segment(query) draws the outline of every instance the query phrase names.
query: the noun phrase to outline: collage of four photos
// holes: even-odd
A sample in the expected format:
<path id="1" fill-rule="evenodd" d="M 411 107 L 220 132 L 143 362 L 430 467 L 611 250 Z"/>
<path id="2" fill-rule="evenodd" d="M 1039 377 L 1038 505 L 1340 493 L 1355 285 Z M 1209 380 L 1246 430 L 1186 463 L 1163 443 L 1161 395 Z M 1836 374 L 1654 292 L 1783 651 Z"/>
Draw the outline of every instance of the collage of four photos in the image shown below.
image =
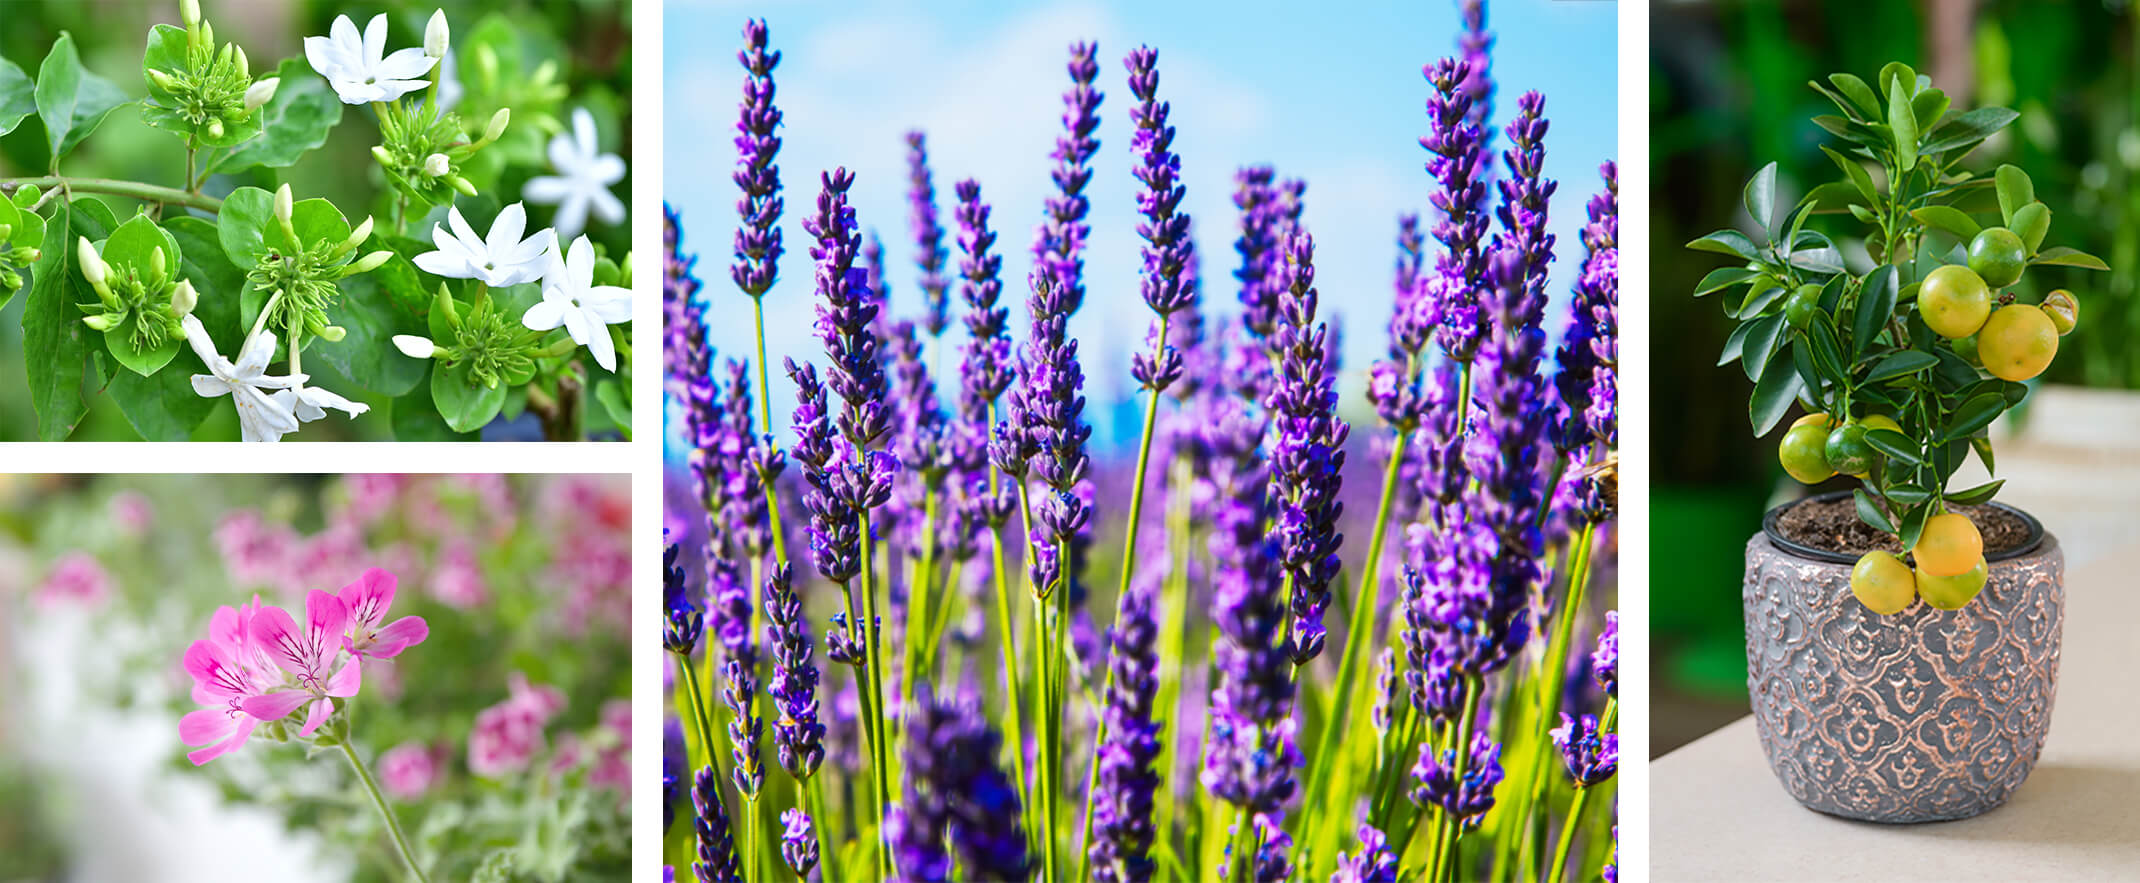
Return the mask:
<path id="1" fill-rule="evenodd" d="M 2128 585 L 2140 552 L 2140 360 L 2121 341 L 2140 324 L 2140 18 L 2130 4 L 1957 0 L 1363 0 L 1336 4 L 647 0 L 15 0 L 0 3 L 0 754 L 0 881 L 699 881 L 703 882 L 2130 881 L 2140 844 Z M 1620 303 L 1622 174 L 1638 297 Z"/>

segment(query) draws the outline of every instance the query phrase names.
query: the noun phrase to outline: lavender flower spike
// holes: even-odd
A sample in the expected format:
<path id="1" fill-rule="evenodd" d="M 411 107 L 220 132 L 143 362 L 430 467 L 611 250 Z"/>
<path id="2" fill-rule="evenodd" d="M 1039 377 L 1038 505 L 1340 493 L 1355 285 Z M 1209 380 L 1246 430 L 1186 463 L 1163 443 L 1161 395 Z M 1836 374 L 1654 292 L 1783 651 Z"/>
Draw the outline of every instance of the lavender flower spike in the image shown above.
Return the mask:
<path id="1" fill-rule="evenodd" d="M 783 116 L 774 103 L 775 87 L 771 76 L 782 54 L 768 51 L 768 28 L 762 19 L 747 20 L 744 31 L 747 46 L 737 57 L 747 71 L 737 125 L 738 158 L 733 178 L 741 193 L 737 206 L 740 223 L 734 239 L 735 260 L 730 273 L 737 287 L 753 299 L 762 298 L 775 281 L 783 246 L 778 221 L 783 209 L 779 171 L 775 161 L 782 140 L 775 134 Z"/>
<path id="2" fill-rule="evenodd" d="M 1025 385 L 1013 394 L 1013 414 L 1020 418 L 1025 447 L 1039 454 L 1028 461 L 1033 474 L 1053 491 L 1036 502 L 1032 565 L 1035 590 L 1043 601 L 1068 578 L 1057 549 L 1073 541 L 1091 513 L 1075 490 L 1089 466 L 1084 446 L 1092 431 L 1082 416 L 1085 400 L 1081 392 L 1084 380 L 1077 356 L 1077 343 L 1066 336 L 1070 303 L 1044 272 L 1035 272 L 1029 304 L 1032 331 L 1024 348 L 1022 362 Z"/>
<path id="3" fill-rule="evenodd" d="M 1458 38 L 1458 47 L 1469 70 L 1462 87 L 1470 102 L 1469 122 L 1482 132 L 1482 149 L 1490 143 L 1495 89 L 1491 71 L 1491 53 L 1497 38 L 1485 28 L 1487 15 L 1485 0 L 1459 0 L 1459 15 L 1463 26 Z"/>
<path id="4" fill-rule="evenodd" d="M 1047 216 L 1038 229 L 1034 245 L 1035 275 L 1045 277 L 1065 305 L 1065 315 L 1076 313 L 1084 299 L 1082 252 L 1090 228 L 1085 222 L 1090 203 L 1083 192 L 1092 175 L 1090 163 L 1100 144 L 1094 136 L 1098 125 L 1097 111 L 1104 97 L 1093 85 L 1098 73 L 1097 44 L 1082 42 L 1072 44 L 1067 69 L 1073 84 L 1064 95 L 1063 130 L 1051 155 L 1057 164 L 1051 174 L 1058 192 L 1047 199 Z"/>
<path id="5" fill-rule="evenodd" d="M 763 781 L 763 767 L 758 745 L 763 723 L 754 711 L 757 687 L 755 647 L 749 636 L 751 587 L 732 560 L 709 554 L 707 566 L 708 607 L 715 644 L 722 651 L 723 699 L 733 715 L 728 728 L 732 746 L 732 775 L 739 792 L 754 800 Z"/>
<path id="6" fill-rule="evenodd" d="M 1617 697 L 1618 649 L 1618 611 L 1607 611 L 1606 624 L 1597 641 L 1596 649 L 1592 654 L 1591 667 L 1597 681 L 1608 697 Z"/>
<path id="7" fill-rule="evenodd" d="M 921 272 L 919 283 L 924 299 L 922 328 L 932 337 L 940 336 L 948 323 L 947 296 L 949 280 L 943 273 L 948 254 L 943 244 L 944 231 L 939 222 L 924 133 L 917 130 L 906 133 L 909 180 L 909 226 L 916 243 L 916 260 Z"/>
<path id="8" fill-rule="evenodd" d="M 1282 220 L 1282 211 L 1273 182 L 1275 173 L 1268 165 L 1240 168 L 1236 173 L 1233 201 L 1239 212 L 1239 232 L 1234 248 L 1240 258 L 1240 266 L 1233 274 L 1238 283 L 1243 325 L 1256 339 L 1266 338 L 1276 333 L 1278 286 L 1273 284 L 1273 264 L 1283 261 L 1277 229 Z"/>
<path id="9" fill-rule="evenodd" d="M 1330 599 L 1329 587 L 1341 567 L 1338 554 L 1343 538 L 1336 526 L 1343 509 L 1339 493 L 1349 426 L 1337 417 L 1334 377 L 1326 357 L 1328 327 L 1316 322 L 1318 295 L 1313 283 L 1313 238 L 1303 231 L 1287 241 L 1285 277 L 1289 285 L 1280 299 L 1280 326 L 1271 342 L 1280 360 L 1279 381 L 1266 403 L 1276 419 L 1276 443 L 1271 455 L 1274 490 L 1280 500 L 1277 529 L 1291 591 L 1292 622 L 1290 654 L 1297 666 L 1319 656 L 1324 642 L 1323 613 Z"/>
<path id="10" fill-rule="evenodd" d="M 1414 786 L 1409 793 L 1411 800 L 1420 807 L 1437 806 L 1455 817 L 1465 826 L 1474 825 L 1495 803 L 1494 791 L 1505 775 L 1499 760 L 1501 748 L 1484 733 L 1475 734 L 1470 750 L 1469 761 L 1460 781 L 1455 774 L 1455 749 L 1445 750 L 1438 759 L 1430 744 L 1422 743 L 1418 761 L 1411 771 Z"/>
<path id="11" fill-rule="evenodd" d="M 1340 858 L 1337 870 L 1330 883 L 1397 883 L 1398 857 L 1390 851 L 1387 837 L 1374 827 L 1364 825 L 1357 831 L 1362 847 L 1356 856 Z"/>
<path id="12" fill-rule="evenodd" d="M 907 718 L 904 795 L 888 821 L 895 850 L 894 863 L 906 880 L 941 880 L 949 878 L 950 863 L 942 851 L 947 838 L 966 879 L 1022 882 L 1032 872 L 1026 849 L 1018 790 L 994 762 L 1001 740 L 987 725 L 978 705 L 968 698 L 937 698 L 927 683 L 916 683 Z"/>
<path id="13" fill-rule="evenodd" d="M 872 325 L 881 309 L 869 292 L 866 270 L 853 266 L 861 247 L 854 214 L 847 195 L 855 177 L 842 168 L 821 175 L 822 188 L 815 215 L 805 220 L 805 228 L 818 239 L 810 254 L 816 262 L 817 316 L 814 326 L 828 357 L 826 384 L 841 397 L 844 407 L 837 421 L 841 434 L 859 451 L 878 441 L 889 427 L 885 406 L 888 384 L 880 353 L 881 344 Z"/>
<path id="14" fill-rule="evenodd" d="M 680 400 L 685 398 L 690 366 L 693 362 L 693 335 L 703 330 L 698 317 L 699 307 L 696 297 L 703 284 L 695 276 L 696 255 L 687 255 L 681 251 L 682 232 L 680 218 L 675 209 L 665 203 L 663 209 L 664 256 L 663 269 L 664 297 L 664 363 L 666 367 L 665 391 Z M 696 345 L 703 347 L 702 337 Z"/>
<path id="15" fill-rule="evenodd" d="M 691 867 L 699 883 L 742 883 L 741 864 L 736 854 L 732 827 L 719 793 L 719 777 L 713 765 L 696 771 L 692 795 L 696 816 L 695 822 L 697 859 Z"/>
<path id="16" fill-rule="evenodd" d="M 1141 292 L 1146 303 L 1163 321 L 1181 309 L 1193 307 L 1196 291 L 1184 271 L 1188 262 L 1187 241 L 1190 217 L 1178 211 L 1186 189 L 1179 184 L 1180 158 L 1170 149 L 1176 130 L 1166 123 L 1171 105 L 1156 99 L 1159 77 L 1156 67 L 1158 52 L 1141 46 L 1126 57 L 1129 87 L 1138 100 L 1129 113 L 1136 127 L 1131 146 L 1135 161 L 1133 173 L 1145 188 L 1137 197 L 1142 218 L 1137 231 L 1144 240 Z M 1132 375 L 1146 390 L 1161 391 L 1180 377 L 1183 366 L 1179 352 L 1159 341 L 1153 352 L 1133 357 Z"/>
<path id="17" fill-rule="evenodd" d="M 1099 749 L 1097 790 L 1090 797 L 1092 837 L 1089 849 L 1095 879 L 1104 883 L 1144 883 L 1151 880 L 1157 865 L 1149 855 L 1155 834 L 1153 826 L 1154 796 L 1160 780 L 1154 767 L 1159 751 L 1159 727 L 1153 706 L 1158 685 L 1155 643 L 1160 629 L 1153 610 L 1161 571 L 1147 568 L 1119 604 L 1109 664 L 1112 676 L 1106 692 L 1104 735 Z"/>
<path id="18" fill-rule="evenodd" d="M 1455 362 L 1471 362 L 1485 328 L 1477 303 L 1485 272 L 1485 258 L 1480 245 L 1487 229 L 1486 186 L 1482 177 L 1485 153 L 1483 127 L 1472 119 L 1474 102 L 1465 87 L 1471 78 L 1471 62 L 1445 58 L 1427 67 L 1423 72 L 1435 91 L 1427 103 L 1430 129 L 1420 142 L 1430 155 L 1426 167 L 1438 186 L 1428 199 L 1440 215 L 1432 234 L 1444 247 L 1432 275 L 1421 280 L 1439 345 Z"/>
<path id="19" fill-rule="evenodd" d="M 681 548 L 678 544 L 666 544 L 663 559 L 664 589 L 664 619 L 663 644 L 665 650 L 687 657 L 694 652 L 702 632 L 702 615 L 691 601 L 687 590 L 688 580 L 686 573 L 677 561 Z"/>
<path id="20" fill-rule="evenodd" d="M 775 704 L 774 740 L 780 764 L 800 782 L 807 782 L 825 757 L 824 739 L 827 728 L 819 721 L 819 672 L 812 658 L 813 646 L 800 597 L 793 587 L 790 567 L 781 563 L 767 576 L 762 590 L 766 622 L 765 634 L 774 664 L 767 692 Z M 798 873 L 807 875 L 807 868 L 798 868 Z"/>
<path id="21" fill-rule="evenodd" d="M 1584 714 L 1579 722 L 1562 712 L 1562 726 L 1549 731 L 1551 738 L 1561 753 L 1570 775 L 1578 786 L 1588 786 L 1598 784 L 1612 777 L 1617 767 L 1617 734 L 1600 731 L 1599 721 L 1595 716 Z"/>
<path id="22" fill-rule="evenodd" d="M 784 811 L 781 816 L 783 827 L 781 853 L 784 861 L 799 880 L 808 880 L 819 859 L 819 848 L 817 840 L 813 833 L 813 819 L 800 809 L 792 808 Z"/>

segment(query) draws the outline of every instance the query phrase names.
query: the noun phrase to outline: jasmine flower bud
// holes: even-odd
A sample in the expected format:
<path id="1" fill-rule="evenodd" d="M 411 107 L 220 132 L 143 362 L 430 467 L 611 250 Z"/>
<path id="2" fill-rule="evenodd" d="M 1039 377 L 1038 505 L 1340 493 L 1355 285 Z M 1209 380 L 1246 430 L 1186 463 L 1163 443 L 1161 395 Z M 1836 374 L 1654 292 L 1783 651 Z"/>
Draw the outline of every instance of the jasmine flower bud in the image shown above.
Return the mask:
<path id="1" fill-rule="evenodd" d="M 234 59 L 238 74 L 242 77 L 250 79 L 249 61 L 242 47 L 236 44 L 230 44 L 230 48 L 234 51 Z"/>
<path id="2" fill-rule="evenodd" d="M 442 177 L 451 171 L 450 159 L 444 153 L 432 153 L 426 159 L 423 166 L 424 173 L 431 177 Z"/>
<path id="3" fill-rule="evenodd" d="M 424 41 L 424 51 L 430 57 L 436 59 L 444 59 L 450 42 L 449 26 L 443 10 L 439 8 L 430 18 L 426 29 Z"/>
<path id="4" fill-rule="evenodd" d="M 109 270 L 91 242 L 84 237 L 78 237 L 78 261 L 83 276 L 99 293 L 108 292 L 107 281 Z"/>
<path id="5" fill-rule="evenodd" d="M 87 326 L 99 331 L 109 331 L 118 324 L 118 320 L 113 319 L 112 314 L 98 314 L 85 317 L 83 321 Z"/>
<path id="6" fill-rule="evenodd" d="M 177 84 L 175 80 L 163 71 L 151 68 L 147 70 L 147 77 L 152 85 L 165 92 L 176 92 Z"/>
<path id="7" fill-rule="evenodd" d="M 472 197 L 477 195 L 477 191 L 473 184 L 464 177 L 456 175 L 450 177 L 449 181 L 455 190 L 466 196 Z"/>
<path id="8" fill-rule="evenodd" d="M 395 347 L 404 354 L 413 358 L 424 359 L 432 358 L 438 349 L 433 341 L 425 337 L 410 335 L 395 335 L 391 339 Z"/>
<path id="9" fill-rule="evenodd" d="M 173 311 L 182 316 L 191 313 L 197 305 L 198 299 L 196 291 L 189 280 L 180 280 L 173 290 L 171 304 Z"/>
<path id="10" fill-rule="evenodd" d="M 279 78 L 268 78 L 255 83 L 246 90 L 244 97 L 244 107 L 248 112 L 257 110 L 271 100 L 279 87 Z"/>
<path id="11" fill-rule="evenodd" d="M 329 325 L 311 329 L 315 335 L 321 339 L 331 343 L 341 341 L 346 335 L 346 330 L 342 326 Z"/>
<path id="12" fill-rule="evenodd" d="M 377 162 L 386 167 L 392 167 L 392 156 L 383 145 L 376 145 L 371 148 L 371 152 Z"/>
<path id="13" fill-rule="evenodd" d="M 19 254 L 23 255 L 25 263 L 35 263 L 41 260 L 41 249 L 33 247 L 21 249 Z"/>
<path id="14" fill-rule="evenodd" d="M 275 194 L 274 207 L 274 216 L 285 225 L 291 224 L 294 211 L 294 195 L 290 186 L 286 183 L 279 187 Z"/>
<path id="15" fill-rule="evenodd" d="M 350 265 L 345 275 L 352 275 L 369 272 L 376 269 L 394 256 L 392 252 L 385 249 L 368 254 L 354 263 Z"/>
<path id="16" fill-rule="evenodd" d="M 201 23 L 201 14 L 198 0 L 181 0 L 181 13 L 182 21 L 189 29 Z"/>
<path id="17" fill-rule="evenodd" d="M 12 225 L 4 224 L 0 224 L 0 243 L 3 243 L 10 239 L 13 231 Z"/>
<path id="18" fill-rule="evenodd" d="M 483 140 L 489 142 L 498 140 L 505 133 L 510 117 L 510 108 L 500 108 L 493 116 L 486 127 Z"/>
<path id="19" fill-rule="evenodd" d="M 152 283 L 160 283 L 165 276 L 168 266 L 168 260 L 162 248 L 153 248 L 151 252 L 150 266 Z"/>
<path id="20" fill-rule="evenodd" d="M 370 237 L 374 226 L 374 219 L 368 215 L 353 231 L 344 244 L 345 248 L 352 249 L 361 244 Z"/>
<path id="21" fill-rule="evenodd" d="M 225 131 L 222 120 L 220 118 L 209 121 L 208 130 L 210 137 L 215 138 L 220 138 L 224 135 Z"/>

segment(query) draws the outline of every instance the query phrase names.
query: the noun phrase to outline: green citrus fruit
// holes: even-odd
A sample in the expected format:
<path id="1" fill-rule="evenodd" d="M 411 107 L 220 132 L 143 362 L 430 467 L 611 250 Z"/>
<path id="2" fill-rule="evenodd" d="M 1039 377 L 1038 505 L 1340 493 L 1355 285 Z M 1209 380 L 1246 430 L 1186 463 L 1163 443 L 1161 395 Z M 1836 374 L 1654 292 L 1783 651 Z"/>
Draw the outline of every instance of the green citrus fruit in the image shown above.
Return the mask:
<path id="1" fill-rule="evenodd" d="M 2059 335 L 2055 323 L 2046 311 L 2033 305 L 2011 304 L 1997 311 L 1984 324 L 1979 336 L 1978 350 L 1987 371 L 1999 378 L 2011 381 L 2025 381 L 2038 375 L 2046 369 L 2056 355 Z"/>
<path id="2" fill-rule="evenodd" d="M 1920 572 L 1937 576 L 1956 576 L 1964 573 L 1981 562 L 1983 555 L 1982 537 L 1974 523 L 1961 514 L 1949 512 L 1933 516 L 1926 523 L 1912 552 Z"/>
<path id="3" fill-rule="evenodd" d="M 1799 287 L 1787 298 L 1784 309 L 1784 315 L 1788 324 L 1795 329 L 1805 329 L 1818 309 L 1822 291 L 1821 285 L 1807 284 Z"/>
<path id="4" fill-rule="evenodd" d="M 1983 367 L 1980 352 L 1978 335 L 1969 335 L 1952 341 L 1956 354 L 1962 357 L 1973 367 Z"/>
<path id="5" fill-rule="evenodd" d="M 1824 453 L 1827 464 L 1837 472 L 1858 477 L 1862 477 L 1869 472 L 1880 454 L 1865 440 L 1866 428 L 1862 423 L 1849 423 L 1830 431 L 1824 442 Z"/>
<path id="6" fill-rule="evenodd" d="M 2071 333 L 2077 325 L 2080 311 L 2080 306 L 2075 295 L 2063 289 L 2058 289 L 2045 296 L 2041 307 L 2050 317 L 2056 330 L 2061 336 Z"/>
<path id="7" fill-rule="evenodd" d="M 1979 594 L 1986 584 L 1989 568 L 1983 558 L 1979 557 L 1972 568 L 1960 574 L 1949 576 L 1937 576 L 1926 573 L 1921 569 L 1915 575 L 1916 588 L 1928 605 L 1945 610 L 1958 610 L 1965 606 Z"/>
<path id="8" fill-rule="evenodd" d="M 1866 607 L 1879 615 L 1893 615 L 1909 607 L 1918 595 L 1917 580 L 1910 568 L 1891 552 L 1873 551 L 1862 555 L 1852 568 L 1850 585 L 1854 595 Z"/>
<path id="9" fill-rule="evenodd" d="M 1995 289 L 2004 288 L 2017 282 L 2026 267 L 2027 249 L 2020 236 L 2004 227 L 1992 227 L 1980 231 L 1970 244 L 1968 251 L 1968 265 L 1986 284 Z"/>
<path id="10" fill-rule="evenodd" d="M 1958 265 L 1944 265 L 1934 270 L 1923 280 L 1918 297 L 1919 310 L 1930 329 L 1950 340 L 1977 333 L 1990 314 L 1991 304 L 1990 290 L 1983 279 L 1967 267 Z"/>
<path id="11" fill-rule="evenodd" d="M 1836 425 L 1834 420 L 1824 412 L 1814 412 L 1802 416 L 1793 422 L 1789 428 L 1795 428 L 1802 426 L 1819 426 L 1825 431 L 1831 429 Z"/>
<path id="12" fill-rule="evenodd" d="M 1815 484 L 1832 477 L 1835 473 L 1825 458 L 1825 447 L 1829 429 L 1818 425 L 1800 425 L 1788 430 L 1779 445 L 1779 459 L 1786 472 L 1801 483 Z"/>

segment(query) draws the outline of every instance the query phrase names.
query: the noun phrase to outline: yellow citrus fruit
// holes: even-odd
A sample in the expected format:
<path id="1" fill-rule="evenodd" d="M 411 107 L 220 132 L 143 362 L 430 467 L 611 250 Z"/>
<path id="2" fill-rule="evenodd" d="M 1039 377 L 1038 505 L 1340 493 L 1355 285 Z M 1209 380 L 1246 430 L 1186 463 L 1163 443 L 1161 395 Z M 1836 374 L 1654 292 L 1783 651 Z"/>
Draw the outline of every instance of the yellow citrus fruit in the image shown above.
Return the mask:
<path id="1" fill-rule="evenodd" d="M 1933 270 L 1922 282 L 1918 297 L 1919 310 L 1930 329 L 1948 339 L 1961 338 L 1978 332 L 1990 314 L 1991 302 L 1990 291 L 1983 278 L 1966 266 L 1944 265 Z"/>
<path id="2" fill-rule="evenodd" d="M 1866 607 L 1879 615 L 1893 615 L 1909 607 L 1918 595 L 1916 579 L 1910 568 L 1891 552 L 1874 551 L 1863 554 L 1852 568 L 1850 585 L 1854 596 Z"/>
<path id="3" fill-rule="evenodd" d="M 1884 429 L 1900 433 L 1902 429 L 1900 425 L 1893 417 L 1883 414 L 1872 414 L 1859 421 L 1860 425 L 1864 427 L 1867 432 L 1877 429 Z"/>
<path id="4" fill-rule="evenodd" d="M 2014 284 L 2021 276 L 2026 266 L 2027 250 L 2021 238 L 2011 230 L 1999 227 L 1983 229 L 1972 241 L 1968 250 L 1968 266 L 1991 288 L 2002 288 Z"/>
<path id="5" fill-rule="evenodd" d="M 1972 568 L 1960 574 L 1951 576 L 1938 576 L 1926 573 L 1920 568 L 1915 576 L 1916 590 L 1930 606 L 1945 610 L 1958 610 L 1965 606 L 1979 594 L 1987 582 L 1988 565 L 1980 555 Z"/>
<path id="6" fill-rule="evenodd" d="M 2012 304 L 2000 309 L 1985 322 L 1979 336 L 1979 353 L 1987 371 L 1999 378 L 2011 381 L 2023 381 L 2035 377 L 2046 369 L 2056 354 L 2059 334 L 2051 318 L 2044 310 L 2032 305 Z"/>
<path id="7" fill-rule="evenodd" d="M 1787 431 L 1779 445 L 1779 459 L 1786 472 L 1801 483 L 1815 484 L 1831 477 L 1836 473 L 1825 458 L 1825 447 L 1829 432 L 1823 425 L 1796 425 Z"/>
<path id="8" fill-rule="evenodd" d="M 1818 426 L 1824 429 L 1831 429 L 1835 426 L 1835 422 L 1826 412 L 1814 412 L 1802 416 L 1793 422 L 1789 428 L 1795 428 L 1802 426 Z"/>
<path id="9" fill-rule="evenodd" d="M 2076 297 L 2070 292 L 2062 289 L 2052 291 L 2045 298 L 2041 307 L 2051 319 L 2055 328 L 2061 336 L 2071 333 L 2077 325 L 2080 313 L 2080 306 Z"/>
<path id="10" fill-rule="evenodd" d="M 1936 576 L 1956 576 L 1964 573 L 1983 559 L 1983 542 L 1978 528 L 1966 516 L 1950 512 L 1933 516 L 1925 523 L 1913 552 L 1920 572 Z"/>

